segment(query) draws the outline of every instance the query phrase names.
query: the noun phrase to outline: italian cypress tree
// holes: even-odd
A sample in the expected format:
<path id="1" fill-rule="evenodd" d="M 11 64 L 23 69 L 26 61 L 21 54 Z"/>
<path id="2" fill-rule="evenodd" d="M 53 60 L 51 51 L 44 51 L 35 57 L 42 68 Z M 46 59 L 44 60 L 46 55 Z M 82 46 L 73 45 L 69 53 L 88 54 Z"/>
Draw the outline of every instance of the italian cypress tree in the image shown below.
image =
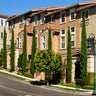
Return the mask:
<path id="1" fill-rule="evenodd" d="M 6 31 L 4 27 L 4 32 L 3 45 L 3 68 L 6 69 L 7 67 L 7 54 L 6 41 Z"/>
<path id="2" fill-rule="evenodd" d="M 31 62 L 30 71 L 33 76 L 35 71 L 34 62 L 34 56 L 36 52 L 36 42 L 35 31 L 35 27 L 33 27 L 33 34 L 32 43 L 31 56 Z"/>
<path id="3" fill-rule="evenodd" d="M 12 28 L 12 32 L 11 43 L 11 50 L 10 57 L 11 55 L 10 60 L 10 69 L 11 73 L 13 70 L 14 72 L 15 66 L 14 62 L 15 63 L 14 61 L 15 57 L 14 48 L 14 30 Z"/>
<path id="4" fill-rule="evenodd" d="M 71 48 L 71 40 L 70 29 L 68 27 L 68 37 L 67 50 L 67 76 L 66 74 L 67 78 L 66 81 L 67 79 L 67 83 L 70 83 L 71 81 L 71 71 L 72 65 L 72 61 Z"/>
<path id="5" fill-rule="evenodd" d="M 51 33 L 51 29 L 48 29 L 48 50 L 52 50 L 52 44 Z"/>
<path id="6" fill-rule="evenodd" d="M 24 33 L 23 38 L 24 36 L 23 40 L 24 38 L 23 43 L 23 52 L 22 65 L 22 69 L 23 75 L 25 71 L 26 73 L 26 69 L 27 59 L 27 54 L 26 43 L 27 45 L 26 36 L 26 23 L 24 26 Z"/>
<path id="7" fill-rule="evenodd" d="M 80 59 L 80 72 L 81 72 L 80 76 L 81 86 L 82 86 L 86 85 L 88 81 L 86 80 L 88 80 L 87 67 L 87 43 L 86 30 L 85 17 L 84 15 L 83 19 L 82 26 L 81 41 L 81 46 Z"/>

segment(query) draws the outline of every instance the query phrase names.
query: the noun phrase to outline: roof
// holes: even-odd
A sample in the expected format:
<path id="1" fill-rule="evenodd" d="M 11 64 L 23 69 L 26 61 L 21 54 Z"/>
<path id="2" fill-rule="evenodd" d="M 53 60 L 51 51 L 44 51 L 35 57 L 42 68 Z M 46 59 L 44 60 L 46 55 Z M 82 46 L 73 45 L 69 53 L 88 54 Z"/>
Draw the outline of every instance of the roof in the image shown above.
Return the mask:
<path id="1" fill-rule="evenodd" d="M 54 7 L 47 7 L 43 8 L 33 9 L 21 14 L 16 16 L 16 14 L 14 17 L 14 15 L 9 18 L 8 18 L 7 22 L 8 21 L 15 19 L 19 17 L 27 14 L 32 12 L 41 11 L 46 9 L 49 10 L 54 10 L 59 8 L 56 6 L 52 6 Z"/>
<path id="2" fill-rule="evenodd" d="M 85 7 L 78 8 L 77 11 L 80 11 L 84 9 L 89 8 L 95 6 L 96 6 L 96 2 L 95 4 L 85 6 Z"/>
<path id="3" fill-rule="evenodd" d="M 6 19 L 11 16 L 8 15 L 2 14 L 1 14 L 0 15 L 1 18 L 6 18 Z"/>
<path id="4" fill-rule="evenodd" d="M 88 6 L 88 3 L 90 7 L 91 5 L 89 4 L 96 4 L 96 0 L 92 1 L 84 2 L 80 2 L 72 5 L 66 6 L 64 8 L 60 7 L 63 8 L 57 11 L 55 11 L 51 13 L 46 15 L 47 16 L 49 16 L 62 11 L 72 8 L 76 6 L 82 5 L 86 5 L 87 4 Z M 82 8 L 84 8 L 83 6 Z"/>

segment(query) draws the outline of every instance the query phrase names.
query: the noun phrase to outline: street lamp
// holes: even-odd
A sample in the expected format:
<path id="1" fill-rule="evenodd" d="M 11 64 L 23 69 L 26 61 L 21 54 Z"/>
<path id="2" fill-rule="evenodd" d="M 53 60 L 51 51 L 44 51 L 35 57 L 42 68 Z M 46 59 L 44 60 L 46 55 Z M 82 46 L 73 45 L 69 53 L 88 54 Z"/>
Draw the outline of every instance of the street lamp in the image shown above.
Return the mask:
<path id="1" fill-rule="evenodd" d="M 90 37 L 94 38 L 93 39 L 93 44 L 94 56 L 94 93 L 91 95 L 96 96 L 96 48 L 95 39 L 95 35 L 92 33 L 90 33 L 89 38 L 88 47 L 88 51 L 90 51 L 92 47 L 90 40 L 91 38 Z"/>

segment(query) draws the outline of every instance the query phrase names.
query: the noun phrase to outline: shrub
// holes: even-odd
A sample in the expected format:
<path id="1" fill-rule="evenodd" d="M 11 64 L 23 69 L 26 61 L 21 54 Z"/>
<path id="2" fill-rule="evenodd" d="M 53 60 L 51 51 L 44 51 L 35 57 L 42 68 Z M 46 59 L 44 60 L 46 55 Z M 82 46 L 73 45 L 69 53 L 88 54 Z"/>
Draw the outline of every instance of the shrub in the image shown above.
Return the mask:
<path id="1" fill-rule="evenodd" d="M 21 68 L 22 68 L 22 60 L 23 54 L 20 54 L 18 60 L 18 67 Z"/>
<path id="2" fill-rule="evenodd" d="M 94 83 L 94 73 L 90 72 L 88 74 L 89 85 L 93 85 Z"/>
<path id="3" fill-rule="evenodd" d="M 25 76 L 31 78 L 33 78 L 33 75 L 29 73 L 25 72 L 24 75 Z"/>

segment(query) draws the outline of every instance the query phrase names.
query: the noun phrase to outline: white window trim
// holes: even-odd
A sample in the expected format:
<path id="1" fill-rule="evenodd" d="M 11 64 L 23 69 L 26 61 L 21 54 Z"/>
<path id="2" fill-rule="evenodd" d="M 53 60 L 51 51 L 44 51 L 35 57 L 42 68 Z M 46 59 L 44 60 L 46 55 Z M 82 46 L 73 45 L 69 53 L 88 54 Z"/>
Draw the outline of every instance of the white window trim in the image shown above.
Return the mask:
<path id="1" fill-rule="evenodd" d="M 36 48 L 38 48 L 38 30 L 36 30 L 37 32 L 37 34 L 35 34 L 37 39 L 37 42 L 36 40 L 37 44 Z"/>
<path id="2" fill-rule="evenodd" d="M 17 49 L 19 46 L 19 38 L 17 38 Z"/>
<path id="3" fill-rule="evenodd" d="M 54 23 L 54 21 L 52 21 L 52 18 L 55 16 L 53 15 L 49 17 L 51 18 L 51 19 L 50 23 Z"/>
<path id="4" fill-rule="evenodd" d="M 38 25 L 38 16 L 35 16 L 34 19 L 34 26 L 39 26 Z M 35 23 L 35 18 L 37 18 L 37 25 Z"/>
<path id="5" fill-rule="evenodd" d="M 24 23 L 24 16 L 20 17 L 21 20 L 23 17 L 23 21 L 21 22 L 20 20 L 20 24 L 23 24 Z"/>
<path id="6" fill-rule="evenodd" d="M 89 9 L 84 9 L 86 10 L 81 11 L 81 22 L 83 20 L 82 17 L 82 12 L 87 11 L 88 11 L 88 18 L 85 18 L 85 20 L 88 20 L 89 18 Z"/>
<path id="7" fill-rule="evenodd" d="M 22 48 L 22 36 L 20 36 L 19 35 L 19 48 Z M 20 38 L 20 37 L 21 37 L 21 41 Z M 21 45 L 21 46 L 20 47 L 20 45 Z"/>
<path id="8" fill-rule="evenodd" d="M 71 25 L 73 26 L 70 26 L 70 35 L 74 34 L 75 36 L 74 44 L 75 44 L 74 46 L 71 46 L 71 48 L 75 48 L 76 46 L 76 26 L 75 25 Z M 75 31 L 71 33 L 71 27 L 74 27 L 75 29 Z"/>
<path id="9" fill-rule="evenodd" d="M 62 24 L 66 23 L 66 12 L 64 11 L 65 12 L 61 12 L 60 15 L 60 24 Z M 65 13 L 65 22 L 62 22 L 62 13 Z"/>
<path id="10" fill-rule="evenodd" d="M 3 23 L 3 25 L 1 24 L 1 26 L 4 26 L 4 20 L 1 19 L 1 21 L 3 21 L 3 22 L 0 22 Z"/>
<path id="11" fill-rule="evenodd" d="M 40 24 L 46 24 L 45 23 L 45 13 L 42 13 L 40 17 Z M 41 19 L 42 15 L 44 15 L 44 22 L 42 23 L 42 17 Z"/>
<path id="12" fill-rule="evenodd" d="M 42 49 L 46 49 L 46 36 L 47 35 L 43 34 L 42 39 Z M 43 36 L 45 36 L 45 41 L 43 41 Z M 43 43 L 45 43 L 45 48 L 43 48 Z"/>
<path id="13" fill-rule="evenodd" d="M 75 8 L 71 8 L 73 9 L 70 9 L 70 21 L 72 21 L 76 20 L 76 12 Z M 75 17 L 74 19 L 71 19 L 71 14 L 73 11 L 75 14 L 74 13 Z"/>
<path id="14" fill-rule="evenodd" d="M 26 23 L 27 26 L 30 25 L 30 19 L 28 19 L 27 18 Z M 28 22 L 29 20 L 29 24 Z"/>
<path id="15" fill-rule="evenodd" d="M 40 30 L 40 33 L 42 33 L 42 30 L 46 30 L 45 29 L 43 26 Z"/>
<path id="16" fill-rule="evenodd" d="M 61 28 L 60 31 L 60 49 L 66 49 L 66 29 L 65 28 Z M 61 38 L 61 37 L 65 37 L 65 48 L 62 48 L 61 41 L 62 43 Z M 65 34 L 62 35 L 61 32 L 62 34 L 62 30 L 65 30 Z"/>

